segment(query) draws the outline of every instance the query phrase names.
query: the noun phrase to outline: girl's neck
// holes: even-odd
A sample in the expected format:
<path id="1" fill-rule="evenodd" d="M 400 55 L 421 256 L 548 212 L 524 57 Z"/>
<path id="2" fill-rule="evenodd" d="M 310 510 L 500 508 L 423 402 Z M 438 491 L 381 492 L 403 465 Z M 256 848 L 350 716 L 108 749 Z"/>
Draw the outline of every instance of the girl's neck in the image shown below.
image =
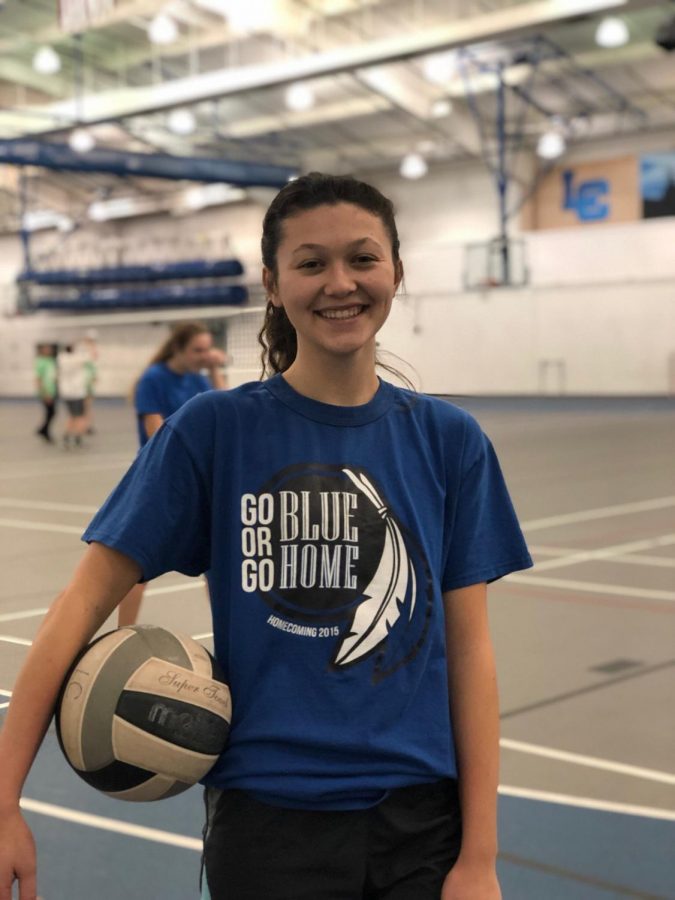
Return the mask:
<path id="1" fill-rule="evenodd" d="M 179 362 L 173 358 L 169 358 L 165 363 L 166 367 L 176 374 L 182 375 L 185 374 L 185 369 L 181 366 Z"/>
<path id="2" fill-rule="evenodd" d="M 372 354 L 359 354 L 359 358 L 334 356 L 328 359 L 323 358 L 320 365 L 313 364 L 306 356 L 298 355 L 292 365 L 283 373 L 283 377 L 292 388 L 304 396 L 324 403 L 340 406 L 358 406 L 368 403 L 374 396 L 379 386 Z"/>

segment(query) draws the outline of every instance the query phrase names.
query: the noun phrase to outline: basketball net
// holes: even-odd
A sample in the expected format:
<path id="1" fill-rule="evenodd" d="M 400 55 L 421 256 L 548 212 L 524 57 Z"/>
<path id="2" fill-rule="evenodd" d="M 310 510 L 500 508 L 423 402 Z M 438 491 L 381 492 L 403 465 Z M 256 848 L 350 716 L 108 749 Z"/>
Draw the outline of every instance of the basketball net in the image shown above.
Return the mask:
<path id="1" fill-rule="evenodd" d="M 115 5 L 115 0 L 58 0 L 59 22 L 61 30 L 67 33 L 80 33 L 87 30 L 91 25 L 96 24 L 98 20 L 112 12 Z"/>

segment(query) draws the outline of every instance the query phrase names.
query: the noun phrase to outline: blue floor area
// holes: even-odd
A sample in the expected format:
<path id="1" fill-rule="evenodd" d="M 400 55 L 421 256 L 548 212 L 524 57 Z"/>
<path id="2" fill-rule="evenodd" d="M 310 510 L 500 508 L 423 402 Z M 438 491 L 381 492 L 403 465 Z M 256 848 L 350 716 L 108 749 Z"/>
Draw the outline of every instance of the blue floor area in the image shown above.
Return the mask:
<path id="1" fill-rule="evenodd" d="M 199 897 L 200 854 L 194 851 L 57 819 L 27 811 L 25 817 L 34 834 L 38 850 L 38 892 L 42 900 L 157 900 L 190 900 Z M 85 812 L 196 838 L 201 836 L 203 809 L 201 789 L 196 787 L 176 797 L 152 803 L 131 803 L 109 798 L 97 792 L 78 778 L 67 765 L 60 751 L 54 733 L 49 733 L 24 788 L 24 797 Z"/>
<path id="2" fill-rule="evenodd" d="M 501 857 L 498 866 L 504 900 L 618 900 L 629 897 L 645 900 L 673 900 L 675 896 L 675 822 L 583 809 L 502 796 L 499 803 Z M 39 895 L 48 900 L 197 900 L 200 858 L 198 852 L 63 821 L 27 811 L 26 816 L 38 845 Z M 66 765 L 53 733 L 49 733 L 23 791 L 27 798 L 197 838 L 201 832 L 203 812 L 201 790 L 197 787 L 175 798 L 152 803 L 136 804 L 108 799 L 82 782 Z"/>
<path id="3" fill-rule="evenodd" d="M 675 893 L 675 822 L 500 796 L 499 816 L 501 856 L 499 870 L 504 900 L 606 900 L 630 897 L 646 900 L 673 900 Z"/>

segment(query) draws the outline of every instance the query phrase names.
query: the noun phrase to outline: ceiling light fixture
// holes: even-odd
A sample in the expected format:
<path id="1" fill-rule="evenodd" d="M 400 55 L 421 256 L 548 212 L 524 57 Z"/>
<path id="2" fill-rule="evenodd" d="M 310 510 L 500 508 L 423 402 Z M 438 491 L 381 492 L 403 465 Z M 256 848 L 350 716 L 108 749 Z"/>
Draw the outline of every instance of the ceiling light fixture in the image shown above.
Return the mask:
<path id="1" fill-rule="evenodd" d="M 182 192 L 180 199 L 180 205 L 187 211 L 198 211 L 206 207 L 244 201 L 247 195 L 245 190 L 226 183 L 212 183 L 205 185 L 199 185 L 189 188 Z"/>
<path id="2" fill-rule="evenodd" d="M 546 160 L 552 160 L 559 157 L 565 152 L 566 146 L 566 142 L 564 137 L 560 130 L 552 129 L 540 135 L 537 145 L 536 153 L 539 157 Z"/>
<path id="3" fill-rule="evenodd" d="M 285 0 L 195 0 L 198 6 L 219 14 L 226 18 L 229 28 L 236 34 L 248 34 L 260 32 L 277 32 L 285 30 L 289 24 L 288 18 L 290 4 Z M 293 7 L 292 15 L 297 25 L 298 17 L 303 18 L 303 14 Z"/>
<path id="4" fill-rule="evenodd" d="M 178 29 L 174 20 L 168 15 L 164 13 L 158 13 L 151 21 L 148 27 L 148 36 L 151 42 L 155 44 L 164 45 L 173 43 L 178 38 Z"/>
<path id="5" fill-rule="evenodd" d="M 405 178 L 415 180 L 421 178 L 427 174 L 428 170 L 428 166 L 426 161 L 422 155 L 418 153 L 409 153 L 402 160 L 399 171 L 401 176 Z"/>
<path id="6" fill-rule="evenodd" d="M 285 101 L 288 108 L 298 112 L 307 110 L 313 107 L 315 102 L 315 98 L 311 89 L 307 85 L 300 83 L 291 85 L 286 91 L 285 96 Z"/>
<path id="7" fill-rule="evenodd" d="M 77 128 L 71 132 L 68 142 L 71 149 L 75 152 L 83 154 L 87 153 L 93 149 L 95 145 L 95 141 L 93 136 L 90 131 L 84 128 Z"/>
<path id="8" fill-rule="evenodd" d="M 22 217 L 21 222 L 22 230 L 29 232 L 55 228 L 63 232 L 72 231 L 76 225 L 67 215 L 52 210 L 44 209 L 39 209 L 26 212 Z"/>
<path id="9" fill-rule="evenodd" d="M 630 37 L 628 27 L 623 19 L 615 17 L 605 17 L 600 23 L 595 33 L 595 40 L 598 45 L 605 48 L 614 48 L 622 46 L 628 42 Z"/>
<path id="10" fill-rule="evenodd" d="M 434 54 L 425 58 L 422 65 L 425 76 L 429 81 L 439 84 L 444 84 L 451 80 L 456 73 L 457 65 L 456 54 L 452 51 Z"/>
<path id="11" fill-rule="evenodd" d="M 32 65 L 33 69 L 40 74 L 49 75 L 55 74 L 61 70 L 61 59 L 57 52 L 50 46 L 45 45 L 40 47 L 33 56 Z"/>
<path id="12" fill-rule="evenodd" d="M 169 113 L 167 122 L 169 130 L 178 135 L 185 136 L 193 134 L 196 129 L 196 120 L 192 111 L 186 108 L 178 108 L 173 110 Z"/>
<path id="13" fill-rule="evenodd" d="M 442 118 L 447 116 L 451 113 L 453 108 L 452 103 L 449 99 L 442 99 L 442 98 L 434 101 L 431 106 L 430 111 L 431 117 L 436 118 Z"/>

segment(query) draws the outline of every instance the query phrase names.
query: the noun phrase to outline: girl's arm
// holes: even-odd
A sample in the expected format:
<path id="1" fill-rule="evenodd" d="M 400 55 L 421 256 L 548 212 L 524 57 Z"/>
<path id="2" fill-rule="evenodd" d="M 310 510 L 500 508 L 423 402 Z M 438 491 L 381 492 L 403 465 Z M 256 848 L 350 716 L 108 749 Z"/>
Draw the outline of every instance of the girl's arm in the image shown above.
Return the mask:
<path id="1" fill-rule="evenodd" d="M 458 767 L 459 789 L 462 817 L 462 844 L 459 859 L 447 877 L 443 887 L 442 900 L 499 900 L 501 895 L 496 875 L 497 835 L 497 792 L 499 772 L 499 724 L 498 701 L 494 655 L 488 627 L 487 606 L 487 585 L 482 583 L 444 593 L 450 703 Z"/>
<path id="2" fill-rule="evenodd" d="M 24 782 L 49 725 L 60 686 L 76 655 L 89 641 L 141 575 L 138 565 L 128 557 L 96 542 L 88 547 L 69 584 L 53 603 L 42 624 L 14 685 L 12 698 L 0 736 L 0 900 L 10 900 L 12 883 L 16 876 L 21 883 L 21 900 L 35 900 L 35 852 L 31 835 L 20 814 L 19 801 Z"/>
<path id="3" fill-rule="evenodd" d="M 226 376 L 224 372 L 224 367 L 228 361 L 228 356 L 222 351 L 216 348 L 212 348 L 209 359 L 208 368 L 209 377 L 214 389 L 220 390 L 227 389 L 228 385 Z"/>
<path id="4" fill-rule="evenodd" d="M 164 421 L 164 419 L 162 415 L 158 413 L 151 413 L 142 415 L 144 429 L 149 440 L 156 431 L 160 428 Z"/>

